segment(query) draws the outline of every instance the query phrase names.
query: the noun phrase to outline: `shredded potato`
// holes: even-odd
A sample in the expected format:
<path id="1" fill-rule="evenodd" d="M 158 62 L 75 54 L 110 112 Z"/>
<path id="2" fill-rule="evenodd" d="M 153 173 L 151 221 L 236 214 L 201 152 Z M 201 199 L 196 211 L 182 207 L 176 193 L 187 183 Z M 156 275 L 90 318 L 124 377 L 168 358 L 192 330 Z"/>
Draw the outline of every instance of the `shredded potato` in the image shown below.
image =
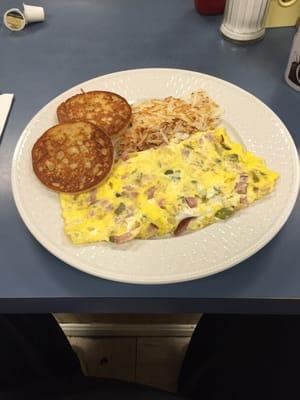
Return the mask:
<path id="1" fill-rule="evenodd" d="M 179 142 L 185 139 L 195 132 L 213 129 L 218 125 L 221 112 L 219 106 L 211 99 L 207 95 L 204 91 L 199 91 L 191 94 L 189 101 L 184 100 L 172 97 L 168 97 L 164 99 L 154 99 L 132 106 L 132 117 L 130 126 L 123 134 L 117 144 L 117 153 L 119 157 L 126 159 L 129 153 L 140 151 L 166 144 L 171 141 Z"/>

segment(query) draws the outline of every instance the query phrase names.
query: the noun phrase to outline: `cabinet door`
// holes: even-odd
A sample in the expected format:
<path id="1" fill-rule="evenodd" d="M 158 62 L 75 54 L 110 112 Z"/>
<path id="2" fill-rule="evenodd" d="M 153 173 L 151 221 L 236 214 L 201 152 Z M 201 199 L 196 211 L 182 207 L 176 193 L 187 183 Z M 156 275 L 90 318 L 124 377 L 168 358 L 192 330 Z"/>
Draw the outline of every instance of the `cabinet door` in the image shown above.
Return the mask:
<path id="1" fill-rule="evenodd" d="M 136 338 L 100 338 L 78 337 L 71 337 L 69 339 L 73 348 L 78 355 L 84 367 L 85 373 L 91 376 L 104 377 L 112 378 L 130 381 L 134 381 L 135 377 L 136 344 Z"/>

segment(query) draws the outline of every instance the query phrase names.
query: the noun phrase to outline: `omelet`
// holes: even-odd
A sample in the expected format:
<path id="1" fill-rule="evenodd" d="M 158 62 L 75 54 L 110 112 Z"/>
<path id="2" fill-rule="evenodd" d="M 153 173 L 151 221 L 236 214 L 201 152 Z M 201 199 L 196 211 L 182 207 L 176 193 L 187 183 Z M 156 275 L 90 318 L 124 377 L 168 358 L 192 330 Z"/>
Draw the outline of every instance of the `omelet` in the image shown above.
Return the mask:
<path id="1" fill-rule="evenodd" d="M 231 141 L 224 128 L 218 128 L 212 131 L 198 132 L 179 143 L 173 143 L 157 148 L 131 154 L 129 159 L 117 161 L 109 178 L 96 189 L 89 192 L 75 195 L 61 194 L 60 198 L 65 232 L 74 244 L 81 244 L 105 241 L 122 243 L 135 238 L 146 239 L 168 235 L 177 235 L 186 231 L 198 230 L 210 224 L 230 218 L 235 212 L 244 208 L 267 195 L 273 191 L 279 175 L 267 167 L 264 160 L 245 150 L 242 145 Z"/>

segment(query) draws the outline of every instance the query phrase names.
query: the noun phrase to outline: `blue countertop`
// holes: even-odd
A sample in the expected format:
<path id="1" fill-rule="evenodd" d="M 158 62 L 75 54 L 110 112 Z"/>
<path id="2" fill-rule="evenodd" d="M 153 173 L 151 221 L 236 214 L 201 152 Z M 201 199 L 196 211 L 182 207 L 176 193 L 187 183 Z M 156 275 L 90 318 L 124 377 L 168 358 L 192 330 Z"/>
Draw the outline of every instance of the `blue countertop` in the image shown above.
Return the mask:
<path id="1" fill-rule="evenodd" d="M 78 271 L 55 258 L 33 238 L 22 221 L 14 205 L 10 181 L 10 173 L 13 151 L 24 127 L 39 109 L 55 96 L 76 84 L 99 75 L 132 68 L 163 67 L 189 69 L 210 74 L 229 81 L 253 93 L 278 114 L 290 131 L 299 150 L 300 142 L 300 93 L 295 92 L 284 83 L 283 76 L 287 62 L 294 30 L 290 28 L 268 30 L 262 41 L 249 45 L 235 45 L 223 39 L 218 32 L 222 16 L 203 17 L 195 12 L 192 0 L 42 0 L 37 2 L 45 7 L 47 20 L 43 23 L 28 26 L 24 31 L 13 33 L 0 24 L 0 92 L 14 92 L 15 100 L 0 146 L 0 312 L 126 312 L 145 313 L 162 312 L 241 312 L 300 313 L 300 199 L 283 229 L 265 248 L 241 264 L 225 272 L 203 279 L 179 284 L 152 286 L 122 284 L 93 277 Z M 1 0 L 0 15 L 12 7 L 11 0 Z M 21 5 L 21 1 L 15 1 L 13 6 Z"/>

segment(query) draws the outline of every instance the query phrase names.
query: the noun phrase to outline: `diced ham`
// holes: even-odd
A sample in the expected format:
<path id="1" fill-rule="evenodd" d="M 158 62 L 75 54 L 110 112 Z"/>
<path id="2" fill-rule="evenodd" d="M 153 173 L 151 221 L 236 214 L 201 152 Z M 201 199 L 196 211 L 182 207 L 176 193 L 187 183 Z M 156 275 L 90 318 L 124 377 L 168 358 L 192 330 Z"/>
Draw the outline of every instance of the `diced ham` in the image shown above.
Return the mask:
<path id="1" fill-rule="evenodd" d="M 151 223 L 150 223 L 147 229 L 147 232 L 150 234 L 155 234 L 157 232 L 158 228 L 155 224 Z"/>
<path id="2" fill-rule="evenodd" d="M 104 200 L 99 200 L 99 204 L 106 210 L 109 211 L 113 211 L 114 209 L 114 205 L 109 202 L 110 201 Z"/>
<path id="3" fill-rule="evenodd" d="M 244 196 L 244 195 L 240 197 L 240 205 L 241 203 L 244 207 L 248 206 L 248 203 L 247 196 Z"/>
<path id="4" fill-rule="evenodd" d="M 198 199 L 195 197 L 185 197 L 185 200 L 190 208 L 194 208 L 197 207 L 198 203 Z"/>
<path id="5" fill-rule="evenodd" d="M 124 233 L 124 234 L 116 236 L 113 236 L 109 239 L 113 242 L 117 244 L 121 244 L 131 240 L 135 238 L 138 234 L 140 230 L 140 225 L 141 224 L 137 223 L 134 228 L 133 228 L 129 231 Z"/>
<path id="6" fill-rule="evenodd" d="M 133 191 L 132 193 L 131 191 L 129 196 L 131 199 L 135 199 L 138 195 L 138 192 Z"/>
<path id="7" fill-rule="evenodd" d="M 123 189 L 127 191 L 132 191 L 136 188 L 134 186 L 130 185 L 127 185 L 123 186 Z"/>
<path id="8" fill-rule="evenodd" d="M 158 202 L 159 207 L 163 209 L 167 208 L 166 207 L 166 203 L 165 199 L 160 199 Z"/>
<path id="9" fill-rule="evenodd" d="M 121 155 L 121 159 L 124 161 L 127 161 L 129 157 L 129 154 L 127 152 L 123 152 Z"/>
<path id="10" fill-rule="evenodd" d="M 215 140 L 214 136 L 210 133 L 207 133 L 204 135 L 205 139 L 206 139 L 210 142 L 214 142 Z"/>
<path id="11" fill-rule="evenodd" d="M 136 188 L 132 185 L 125 185 L 124 187 L 123 185 L 124 193 L 125 195 L 132 199 L 134 199 L 138 196 L 138 192 L 135 191 Z"/>
<path id="12" fill-rule="evenodd" d="M 89 198 L 89 203 L 90 205 L 94 204 L 97 200 L 96 196 L 97 194 L 97 189 L 92 189 L 94 190 L 90 191 Z"/>
<path id="13" fill-rule="evenodd" d="M 174 232 L 174 235 L 177 236 L 185 232 L 186 231 L 191 220 L 192 220 L 196 217 L 189 217 L 180 221 L 180 222 Z"/>
<path id="14" fill-rule="evenodd" d="M 153 186 L 149 188 L 145 191 L 145 195 L 146 194 L 148 199 L 152 199 L 154 196 L 154 194 L 157 188 L 156 186 Z"/>
<path id="15" fill-rule="evenodd" d="M 121 244 L 133 239 L 136 236 L 130 231 L 118 236 L 113 236 L 111 239 L 114 243 L 119 244 Z"/>
<path id="16" fill-rule="evenodd" d="M 248 181 L 248 175 L 246 174 L 241 174 L 239 180 L 236 185 L 235 188 L 236 192 L 239 194 L 245 194 L 247 193 Z"/>

